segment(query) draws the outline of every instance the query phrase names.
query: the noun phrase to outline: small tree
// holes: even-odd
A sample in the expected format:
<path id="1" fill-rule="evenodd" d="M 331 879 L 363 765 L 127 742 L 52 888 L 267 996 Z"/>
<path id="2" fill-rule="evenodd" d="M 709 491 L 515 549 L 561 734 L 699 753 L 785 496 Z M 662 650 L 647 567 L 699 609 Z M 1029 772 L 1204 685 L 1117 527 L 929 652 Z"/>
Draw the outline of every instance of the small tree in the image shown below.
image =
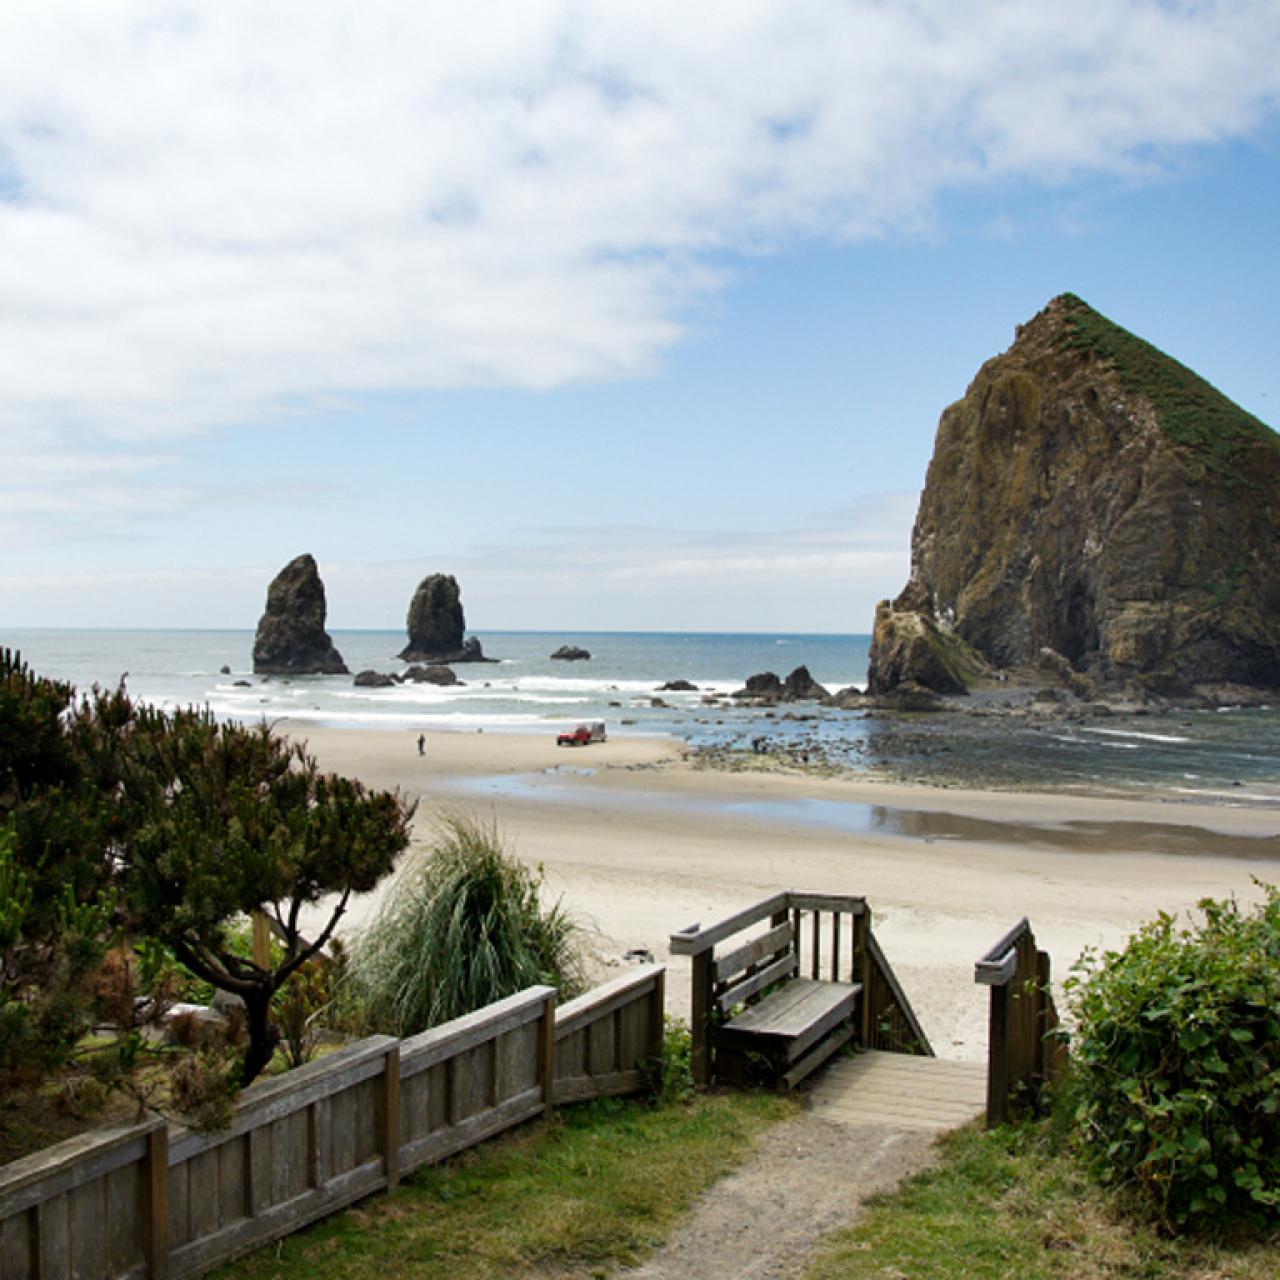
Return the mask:
<path id="1" fill-rule="evenodd" d="M 142 708 L 116 730 L 110 752 L 120 771 L 117 793 L 123 824 L 113 850 L 128 918 L 135 931 L 163 940 L 193 973 L 243 1001 L 249 1041 L 241 1073 L 242 1085 L 251 1082 L 267 1064 L 279 1037 L 271 1019 L 271 1000 L 283 983 L 329 941 L 353 893 L 372 890 L 407 846 L 413 807 L 392 793 L 368 791 L 359 781 L 321 772 L 302 746 L 280 738 L 266 725 L 218 724 L 206 710 L 164 712 Z M 280 943 L 280 959 L 264 969 L 237 953 L 228 932 L 236 918 L 257 910 L 269 915 Z M 324 927 L 309 940 L 301 933 L 302 910 L 333 895 Z"/>
<path id="2" fill-rule="evenodd" d="M 100 960 L 114 933 L 112 867 L 108 849 L 114 810 L 97 771 L 82 750 L 81 721 L 70 685 L 36 676 L 16 652 L 0 648 L 0 1068 L 12 1077 L 36 1077 L 67 1057 L 92 1018 L 85 978 Z"/>

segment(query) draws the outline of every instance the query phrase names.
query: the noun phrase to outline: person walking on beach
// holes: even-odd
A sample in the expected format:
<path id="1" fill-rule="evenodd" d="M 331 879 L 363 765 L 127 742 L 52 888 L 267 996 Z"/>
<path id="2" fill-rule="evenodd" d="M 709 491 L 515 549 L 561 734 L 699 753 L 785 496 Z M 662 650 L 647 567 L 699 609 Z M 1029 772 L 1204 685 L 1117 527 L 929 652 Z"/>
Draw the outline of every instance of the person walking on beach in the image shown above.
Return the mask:
<path id="1" fill-rule="evenodd" d="M 418 753 L 420 757 L 425 755 L 425 735 L 420 734 L 417 743 Z"/>

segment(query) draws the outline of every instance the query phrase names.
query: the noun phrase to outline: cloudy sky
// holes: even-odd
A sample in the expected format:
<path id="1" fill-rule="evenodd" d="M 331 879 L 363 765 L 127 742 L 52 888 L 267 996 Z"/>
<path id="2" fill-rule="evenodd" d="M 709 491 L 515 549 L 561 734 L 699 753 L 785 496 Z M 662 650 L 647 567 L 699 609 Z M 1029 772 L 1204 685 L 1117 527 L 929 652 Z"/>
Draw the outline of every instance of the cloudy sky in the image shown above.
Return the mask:
<path id="1" fill-rule="evenodd" d="M 254 626 L 272 573 L 302 550 L 320 560 L 334 627 L 400 627 L 414 583 L 430 570 L 457 573 L 474 628 L 869 631 L 874 601 L 903 585 L 912 519 L 939 412 L 1047 299 L 1068 289 L 1191 365 L 1268 423 L 1280 421 L 1280 7 L 1272 0 L 968 0 L 737 0 L 733 3 L 519 0 L 481 4 L 9 0 L 0 10 L 0 630 L 31 626 Z"/>

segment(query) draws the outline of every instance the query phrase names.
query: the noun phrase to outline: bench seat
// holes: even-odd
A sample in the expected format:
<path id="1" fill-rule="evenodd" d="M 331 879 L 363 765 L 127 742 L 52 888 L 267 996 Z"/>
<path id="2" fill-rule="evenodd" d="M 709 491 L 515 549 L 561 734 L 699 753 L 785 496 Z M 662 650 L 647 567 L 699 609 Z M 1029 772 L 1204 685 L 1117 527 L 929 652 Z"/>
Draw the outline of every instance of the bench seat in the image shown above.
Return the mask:
<path id="1" fill-rule="evenodd" d="M 757 1053 L 765 1056 L 779 1076 L 779 1082 L 790 1088 L 849 1040 L 853 1034 L 852 1019 L 862 985 L 798 978 L 790 979 L 760 1002 L 749 1006 L 715 1031 L 716 1047 L 731 1054 Z"/>

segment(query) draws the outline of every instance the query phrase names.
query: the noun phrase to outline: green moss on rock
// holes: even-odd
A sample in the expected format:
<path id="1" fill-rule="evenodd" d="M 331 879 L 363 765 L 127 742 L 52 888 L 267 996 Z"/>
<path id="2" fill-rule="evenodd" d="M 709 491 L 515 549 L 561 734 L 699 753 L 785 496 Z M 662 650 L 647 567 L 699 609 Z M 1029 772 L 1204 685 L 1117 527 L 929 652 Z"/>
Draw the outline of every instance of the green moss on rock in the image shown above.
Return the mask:
<path id="1" fill-rule="evenodd" d="M 1125 389 L 1150 401 L 1162 431 L 1174 443 L 1192 451 L 1204 466 L 1221 478 L 1240 484 L 1250 479 L 1243 464 L 1254 445 L 1280 452 L 1280 434 L 1240 407 L 1204 379 L 1162 351 L 1103 316 L 1076 295 L 1067 292 L 1057 300 L 1063 311 L 1062 344 L 1067 350 L 1092 352 L 1110 364 Z"/>

